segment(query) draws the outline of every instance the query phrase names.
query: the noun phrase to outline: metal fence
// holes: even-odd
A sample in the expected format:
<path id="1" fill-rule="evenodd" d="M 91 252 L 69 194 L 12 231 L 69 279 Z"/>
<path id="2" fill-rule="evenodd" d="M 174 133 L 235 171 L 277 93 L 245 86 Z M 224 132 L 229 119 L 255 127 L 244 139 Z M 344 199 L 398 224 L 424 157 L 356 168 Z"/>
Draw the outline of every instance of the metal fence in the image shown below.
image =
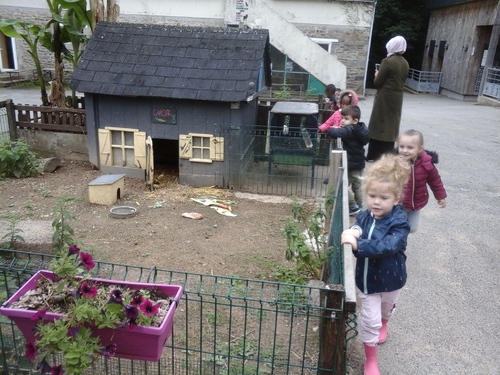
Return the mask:
<path id="1" fill-rule="evenodd" d="M 0 102 L 0 142 L 2 142 L 5 140 L 10 140 L 9 126 L 7 113 L 7 109 L 5 103 L 6 102 Z"/>
<path id="2" fill-rule="evenodd" d="M 100 356 L 89 373 L 104 374 L 339 374 L 345 373 L 345 343 L 356 335 L 355 324 L 356 315 L 344 313 L 344 295 L 343 290 L 323 289 L 304 286 L 228 277 L 197 274 L 106 263 L 96 263 L 95 276 L 111 279 L 183 285 L 184 294 L 176 313 L 172 337 L 167 342 L 161 359 L 157 363 L 119 359 L 104 360 Z M 46 268 L 53 256 L 49 255 L 0 250 L 0 291 L 3 300 L 7 298 L 37 270 Z M 0 333 L 2 374 L 33 374 L 37 372 L 33 364 L 24 358 L 24 340 L 17 328 L 4 317 L 0 317 Z M 329 301 L 337 301 L 337 307 L 330 307 Z M 345 329 L 338 323 L 346 321 Z"/>
<path id="3" fill-rule="evenodd" d="M 500 101 L 500 69 L 490 68 L 486 68 L 486 74 L 483 91 L 483 95 L 494 98 Z"/>
<path id="4" fill-rule="evenodd" d="M 294 195 L 305 197 L 321 197 L 326 195 L 329 175 L 329 156 L 332 140 L 327 138 L 325 134 L 317 134 L 317 128 L 307 130 L 313 144 L 308 148 L 301 132 L 291 128 L 285 136 L 282 131 L 276 131 L 268 127 L 256 125 L 242 126 L 241 127 L 221 130 L 216 136 L 224 137 L 225 147 L 224 164 L 220 165 L 219 175 L 224 175 L 229 177 L 228 186 L 235 190 L 260 194 L 283 195 L 287 196 Z"/>
<path id="5" fill-rule="evenodd" d="M 413 69 L 409 69 L 409 72 L 405 82 L 406 86 L 417 92 L 432 93 L 439 93 L 440 87 L 441 78 L 442 72 L 425 71 L 421 71 Z"/>

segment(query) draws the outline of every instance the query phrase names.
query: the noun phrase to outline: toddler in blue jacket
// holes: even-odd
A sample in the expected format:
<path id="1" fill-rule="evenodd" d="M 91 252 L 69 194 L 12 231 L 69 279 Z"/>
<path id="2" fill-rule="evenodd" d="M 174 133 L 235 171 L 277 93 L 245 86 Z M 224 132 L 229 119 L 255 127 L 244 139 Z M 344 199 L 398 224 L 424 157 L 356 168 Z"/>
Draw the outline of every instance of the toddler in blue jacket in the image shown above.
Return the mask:
<path id="1" fill-rule="evenodd" d="M 410 227 L 403 208 L 400 204 L 402 199 L 403 190 L 409 176 L 410 167 L 408 163 L 399 156 L 387 154 L 383 156 L 368 169 L 363 184 L 363 190 L 367 209 L 358 214 L 355 221 L 355 225 L 343 232 L 341 238 L 342 244 L 350 244 L 356 260 L 356 266 L 355 275 L 356 285 L 360 291 L 359 297 L 362 302 L 362 313 L 361 326 L 366 359 L 364 366 L 366 375 L 379 375 L 377 355 L 377 347 L 386 341 L 388 330 L 388 322 L 397 302 L 401 289 L 405 285 L 407 276 L 406 269 L 406 257 L 405 253 Z"/>

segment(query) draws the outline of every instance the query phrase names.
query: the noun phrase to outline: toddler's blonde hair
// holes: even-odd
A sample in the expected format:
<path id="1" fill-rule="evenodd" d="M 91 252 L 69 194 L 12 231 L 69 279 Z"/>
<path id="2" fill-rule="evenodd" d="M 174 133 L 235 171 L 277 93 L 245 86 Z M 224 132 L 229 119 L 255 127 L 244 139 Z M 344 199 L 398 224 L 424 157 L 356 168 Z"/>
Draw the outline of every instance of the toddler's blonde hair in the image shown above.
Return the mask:
<path id="1" fill-rule="evenodd" d="M 408 129 L 410 130 L 407 130 L 402 134 L 398 137 L 398 143 L 402 136 L 407 136 L 411 137 L 415 136 L 418 138 L 419 146 L 423 146 L 424 142 L 423 134 L 419 131 L 412 129 Z"/>
<path id="2" fill-rule="evenodd" d="M 402 197 L 404 186 L 408 180 L 411 168 L 410 164 L 398 155 L 389 154 L 385 154 L 377 161 L 366 171 L 363 183 L 363 190 L 365 193 L 371 184 L 376 181 L 386 183 L 391 183 L 393 187 L 393 192 L 396 197 Z"/>

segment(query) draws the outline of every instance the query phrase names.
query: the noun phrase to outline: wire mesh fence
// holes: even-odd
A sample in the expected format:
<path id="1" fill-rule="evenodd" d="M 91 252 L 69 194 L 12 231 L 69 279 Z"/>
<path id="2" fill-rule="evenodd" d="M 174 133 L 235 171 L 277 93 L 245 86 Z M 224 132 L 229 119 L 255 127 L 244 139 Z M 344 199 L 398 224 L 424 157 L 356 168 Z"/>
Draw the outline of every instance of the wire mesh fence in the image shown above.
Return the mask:
<path id="1" fill-rule="evenodd" d="M 9 127 L 7 113 L 7 109 L 5 105 L 5 102 L 0 102 L 0 142 L 11 140 L 10 139 Z"/>
<path id="2" fill-rule="evenodd" d="M 98 262 L 92 275 L 108 279 L 183 285 L 184 294 L 176 313 L 173 334 L 167 342 L 161 359 L 157 362 L 144 362 L 116 358 L 108 360 L 98 357 L 88 373 L 101 374 L 295 374 L 336 374 L 345 373 L 345 342 L 355 335 L 356 315 L 344 312 L 345 297 L 342 288 L 336 290 L 238 278 L 197 274 Z M 47 268 L 53 256 L 9 250 L 0 250 L 0 292 L 3 301 L 12 294 L 37 270 Z M 4 374 L 37 374 L 36 366 L 24 358 L 24 339 L 15 325 L 2 316 L 0 322 L 1 361 Z M 327 300 L 336 300 L 333 308 Z"/>
<path id="3" fill-rule="evenodd" d="M 483 93 L 484 96 L 488 96 L 500 100 L 500 69 L 496 68 L 486 68 L 486 76 L 484 84 Z"/>
<path id="4" fill-rule="evenodd" d="M 294 126 L 293 117 L 288 125 L 276 124 L 267 126 L 253 125 L 243 126 L 235 128 L 221 128 L 217 136 L 223 137 L 226 145 L 224 158 L 225 162 L 218 173 L 229 177 L 228 186 L 235 190 L 254 193 L 286 196 L 295 195 L 303 197 L 318 197 L 325 196 L 327 192 L 327 180 L 329 176 L 329 154 L 331 146 L 331 140 L 324 135 L 318 133 L 316 125 L 301 130 L 299 126 Z"/>

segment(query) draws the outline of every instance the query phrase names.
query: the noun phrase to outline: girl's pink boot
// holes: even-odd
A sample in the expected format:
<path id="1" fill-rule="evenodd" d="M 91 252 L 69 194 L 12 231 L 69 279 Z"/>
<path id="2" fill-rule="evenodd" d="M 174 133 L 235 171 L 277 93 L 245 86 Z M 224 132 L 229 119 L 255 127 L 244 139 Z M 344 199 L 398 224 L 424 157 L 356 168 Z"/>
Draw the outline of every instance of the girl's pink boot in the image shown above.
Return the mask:
<path id="1" fill-rule="evenodd" d="M 366 357 L 364 365 L 364 375 L 380 375 L 379 369 L 378 367 L 377 350 L 378 346 L 376 345 L 370 345 L 365 343 L 364 345 L 365 353 L 365 357 Z"/>
<path id="2" fill-rule="evenodd" d="M 378 344 L 380 345 L 384 343 L 387 339 L 388 333 L 388 320 L 382 319 L 382 326 L 379 330 L 379 340 Z"/>

